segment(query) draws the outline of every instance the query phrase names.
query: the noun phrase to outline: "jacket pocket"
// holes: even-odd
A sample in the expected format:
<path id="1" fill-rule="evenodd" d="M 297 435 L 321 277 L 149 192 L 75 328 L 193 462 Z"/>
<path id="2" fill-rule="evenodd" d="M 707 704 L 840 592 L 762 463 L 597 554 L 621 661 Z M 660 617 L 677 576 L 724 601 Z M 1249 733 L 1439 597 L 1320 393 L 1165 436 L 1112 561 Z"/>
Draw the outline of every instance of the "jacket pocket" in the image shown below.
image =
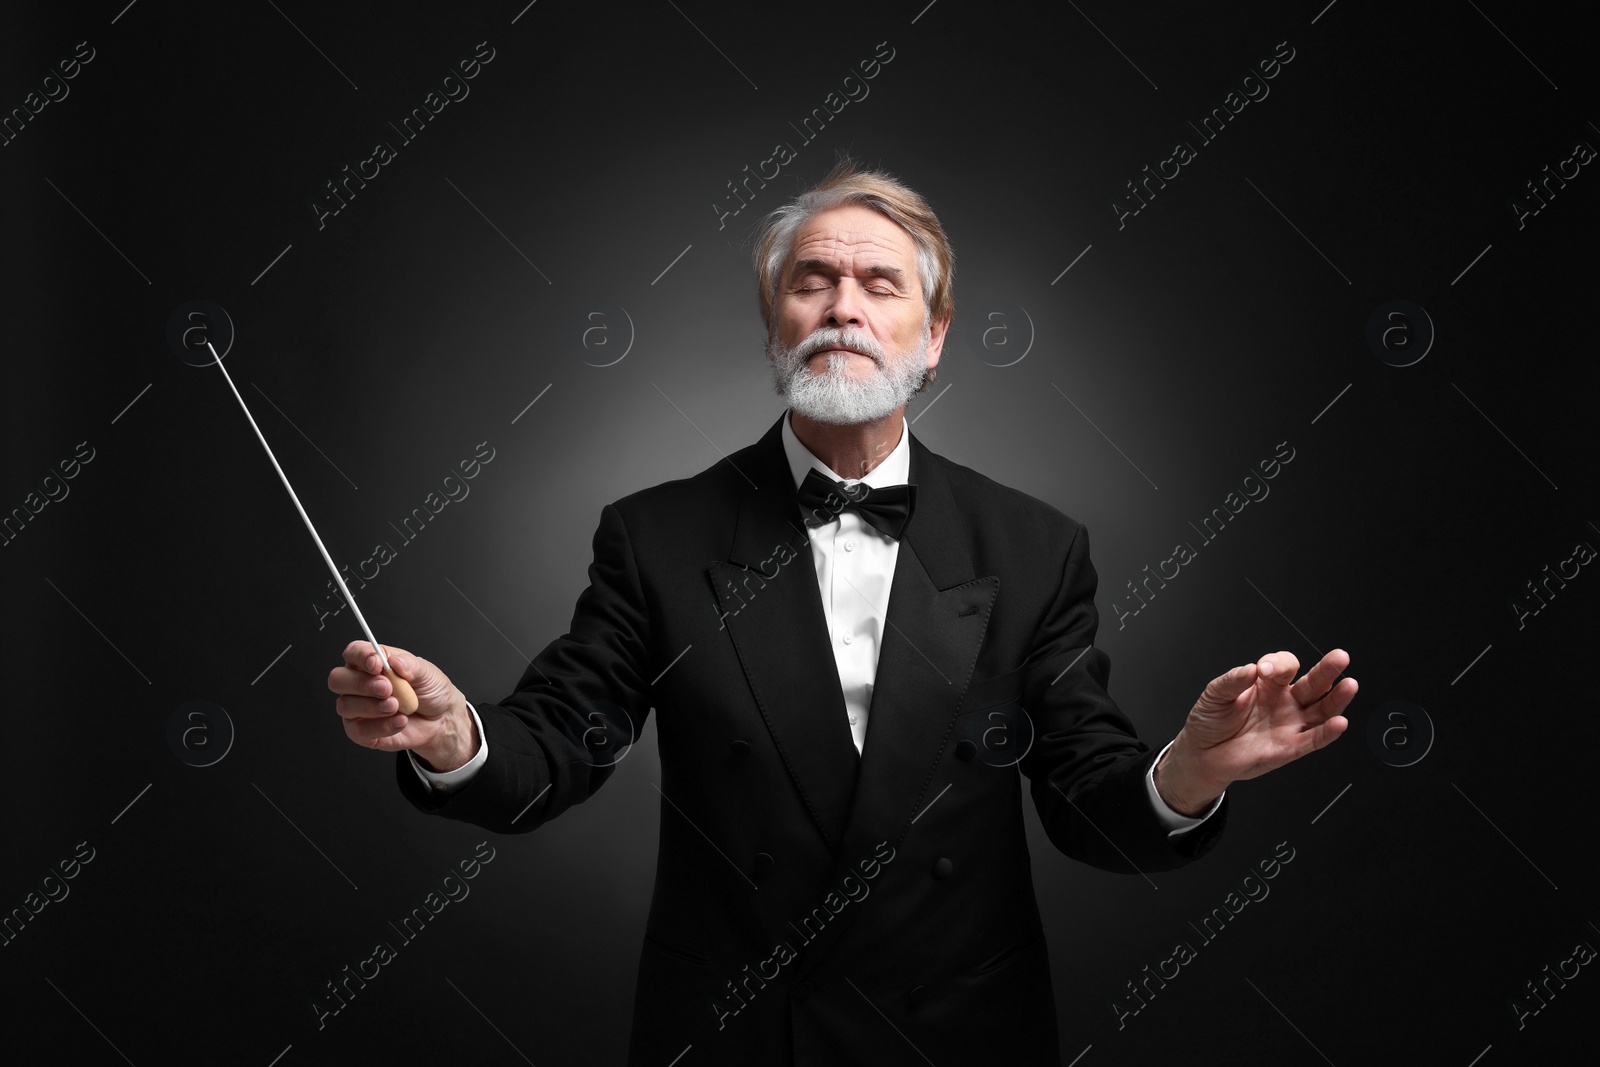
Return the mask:
<path id="1" fill-rule="evenodd" d="M 1026 677 L 1026 670 L 1018 669 L 973 683 L 964 696 L 962 710 L 955 719 L 952 740 L 957 758 L 996 768 L 1004 768 L 1018 765 L 1031 749 L 1034 739 L 1033 721 L 1020 701 Z"/>
<path id="2" fill-rule="evenodd" d="M 961 714 L 966 715 L 994 705 L 1017 702 L 1021 696 L 1025 675 L 1025 668 L 1018 669 L 970 683 L 961 706 Z"/>
<path id="3" fill-rule="evenodd" d="M 660 954 L 676 961 L 698 966 L 708 966 L 712 962 L 709 958 L 692 950 L 667 944 L 646 933 L 643 940 L 645 945 Z"/>
<path id="4" fill-rule="evenodd" d="M 983 962 L 977 969 L 976 974 L 986 975 L 999 969 L 1024 952 L 1044 943 L 1044 938 L 1035 935 L 1018 942 L 1000 951 Z"/>

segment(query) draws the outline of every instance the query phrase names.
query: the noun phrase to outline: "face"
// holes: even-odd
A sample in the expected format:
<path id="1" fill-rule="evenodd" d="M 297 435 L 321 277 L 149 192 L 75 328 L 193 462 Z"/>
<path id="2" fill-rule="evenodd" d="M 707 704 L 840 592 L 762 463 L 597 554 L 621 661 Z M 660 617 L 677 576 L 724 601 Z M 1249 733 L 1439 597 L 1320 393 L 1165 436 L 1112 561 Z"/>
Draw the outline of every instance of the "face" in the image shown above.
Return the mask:
<path id="1" fill-rule="evenodd" d="M 822 422 L 850 424 L 877 420 L 902 407 L 921 384 L 926 370 L 937 365 L 948 322 L 930 323 L 911 236 L 891 220 L 866 206 L 847 205 L 818 213 L 800 227 L 779 280 L 768 347 L 778 391 L 795 411 Z"/>

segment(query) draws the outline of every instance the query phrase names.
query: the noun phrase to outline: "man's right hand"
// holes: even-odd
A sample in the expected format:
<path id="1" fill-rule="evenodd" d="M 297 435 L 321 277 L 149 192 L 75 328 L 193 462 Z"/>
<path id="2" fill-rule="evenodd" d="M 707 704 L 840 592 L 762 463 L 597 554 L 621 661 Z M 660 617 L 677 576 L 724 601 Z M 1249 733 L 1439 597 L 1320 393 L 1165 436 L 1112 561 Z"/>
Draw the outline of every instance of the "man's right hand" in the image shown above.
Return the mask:
<path id="1" fill-rule="evenodd" d="M 335 705 L 349 739 L 363 747 L 388 752 L 410 749 L 435 771 L 450 771 L 465 765 L 477 752 L 480 742 L 463 694 L 435 664 L 394 646 L 383 646 L 393 671 L 413 687 L 420 705 L 412 715 L 401 714 L 390 680 L 383 675 L 382 664 L 371 643 L 359 640 L 351 642 L 343 652 L 344 665 L 329 672 L 328 688 L 339 695 Z"/>

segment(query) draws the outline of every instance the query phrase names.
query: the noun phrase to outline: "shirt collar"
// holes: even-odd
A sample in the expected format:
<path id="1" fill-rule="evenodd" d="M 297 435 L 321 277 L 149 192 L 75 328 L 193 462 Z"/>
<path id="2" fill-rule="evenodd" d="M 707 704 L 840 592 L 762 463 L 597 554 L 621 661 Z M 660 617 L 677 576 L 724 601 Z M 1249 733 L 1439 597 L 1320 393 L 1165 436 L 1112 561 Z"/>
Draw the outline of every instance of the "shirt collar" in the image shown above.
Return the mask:
<path id="1" fill-rule="evenodd" d="M 810 469 L 815 468 L 832 480 L 844 481 L 847 486 L 861 481 L 871 487 L 904 484 L 909 480 L 909 429 L 902 416 L 902 429 L 898 443 L 885 458 L 862 478 L 845 478 L 832 470 L 799 441 L 790 424 L 792 412 L 786 411 L 782 421 L 781 434 L 786 455 L 797 491 Z"/>

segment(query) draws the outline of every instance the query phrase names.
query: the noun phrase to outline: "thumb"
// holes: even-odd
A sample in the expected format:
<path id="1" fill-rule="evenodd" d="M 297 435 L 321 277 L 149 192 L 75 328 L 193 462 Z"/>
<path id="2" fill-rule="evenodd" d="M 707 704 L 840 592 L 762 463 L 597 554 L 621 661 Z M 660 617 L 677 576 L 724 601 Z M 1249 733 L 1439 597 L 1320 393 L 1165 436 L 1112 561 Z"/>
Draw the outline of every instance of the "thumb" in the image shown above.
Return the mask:
<path id="1" fill-rule="evenodd" d="M 1258 669 L 1257 664 L 1251 663 L 1238 666 L 1209 682 L 1196 704 L 1196 710 L 1209 711 L 1221 710 L 1230 706 L 1236 698 L 1254 684 Z"/>
<path id="2" fill-rule="evenodd" d="M 447 707 L 452 686 L 448 678 L 431 662 L 402 648 L 384 645 L 385 651 L 395 675 L 410 685 L 417 697 L 419 705 L 417 713 L 429 717 L 440 715 Z"/>
<path id="3" fill-rule="evenodd" d="M 425 662 L 407 650 L 396 646 L 382 645 L 390 666 L 399 676 L 409 681 L 416 680 L 419 674 L 419 665 Z"/>

